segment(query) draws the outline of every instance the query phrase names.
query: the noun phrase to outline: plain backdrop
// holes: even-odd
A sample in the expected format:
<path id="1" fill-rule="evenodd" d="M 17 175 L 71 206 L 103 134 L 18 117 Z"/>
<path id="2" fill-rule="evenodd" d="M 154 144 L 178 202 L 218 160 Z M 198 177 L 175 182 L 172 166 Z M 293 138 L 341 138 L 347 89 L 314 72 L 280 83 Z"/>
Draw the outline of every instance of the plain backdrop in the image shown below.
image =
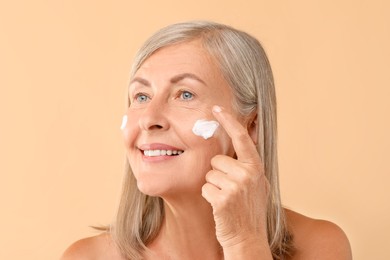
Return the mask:
<path id="1" fill-rule="evenodd" d="M 144 40 L 162 26 L 186 20 L 205 19 L 225 23 L 249 32 L 260 40 L 268 53 L 275 75 L 278 103 L 280 172 L 283 204 L 287 207 L 312 217 L 331 220 L 341 226 L 349 237 L 355 259 L 390 259 L 389 243 L 390 221 L 389 189 L 390 107 L 390 2 L 385 0 L 342 0 L 336 1 L 290 0 L 216 1 L 204 0 L 190 1 L 168 0 L 164 1 L 28 0 L 2 1 L 0 5 L 0 204 L 1 211 L 0 259 L 57 259 L 70 244 L 80 238 L 98 234 L 88 226 L 108 224 L 113 218 L 120 190 L 124 163 L 124 151 L 119 127 L 125 108 L 125 95 L 132 58 Z"/>

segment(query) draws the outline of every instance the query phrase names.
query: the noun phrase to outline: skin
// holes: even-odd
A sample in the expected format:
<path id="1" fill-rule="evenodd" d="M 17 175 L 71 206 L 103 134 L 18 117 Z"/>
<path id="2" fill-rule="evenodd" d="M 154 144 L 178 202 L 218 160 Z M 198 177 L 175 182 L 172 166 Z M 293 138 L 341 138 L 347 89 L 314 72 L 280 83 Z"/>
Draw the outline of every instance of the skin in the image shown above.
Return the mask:
<path id="1" fill-rule="evenodd" d="M 273 259 L 267 242 L 266 223 L 266 203 L 269 193 L 269 185 L 263 173 L 263 166 L 255 147 L 257 126 L 254 122 L 255 114 L 243 119 L 231 107 L 232 95 L 230 87 L 223 78 L 216 63 L 202 48 L 198 40 L 163 48 L 147 59 L 138 71 L 130 85 L 129 94 L 131 104 L 127 112 L 128 122 L 123 131 L 127 156 L 137 181 L 138 188 L 146 194 L 163 198 L 165 205 L 165 218 L 159 234 L 148 246 L 150 253 L 145 255 L 145 259 Z M 288 226 L 293 234 L 296 253 L 292 259 L 352 259 L 349 243 L 343 231 L 333 223 L 309 218 L 286 209 Z M 65 252 L 62 259 L 122 259 L 109 234 L 105 233 L 100 235 L 78 241 Z M 207 140 L 193 134 L 190 130 L 197 119 L 218 120 L 220 126 L 213 137 Z M 178 156 L 172 157 L 163 156 L 150 158 L 144 156 L 140 149 L 152 148 L 157 144 L 175 147 L 184 152 Z"/>

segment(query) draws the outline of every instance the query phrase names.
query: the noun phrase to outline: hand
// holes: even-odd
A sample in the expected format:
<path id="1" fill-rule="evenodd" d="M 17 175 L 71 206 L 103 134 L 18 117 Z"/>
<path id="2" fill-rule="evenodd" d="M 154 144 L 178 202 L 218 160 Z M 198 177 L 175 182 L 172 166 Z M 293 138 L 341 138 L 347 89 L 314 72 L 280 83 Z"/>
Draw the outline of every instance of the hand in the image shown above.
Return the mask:
<path id="1" fill-rule="evenodd" d="M 267 225 L 266 221 L 269 184 L 264 174 L 264 168 L 254 143 L 248 133 L 246 128 L 239 123 L 232 115 L 219 107 L 215 106 L 213 109 L 213 114 L 231 138 L 233 146 L 237 155 L 237 159 L 223 155 L 217 155 L 211 159 L 211 163 L 212 169 L 206 175 L 206 182 L 202 188 L 202 195 L 211 205 L 213 209 L 213 213 L 216 226 L 216 235 L 219 242 L 224 249 L 247 243 L 252 244 L 260 241 L 268 246 L 267 237 Z"/>

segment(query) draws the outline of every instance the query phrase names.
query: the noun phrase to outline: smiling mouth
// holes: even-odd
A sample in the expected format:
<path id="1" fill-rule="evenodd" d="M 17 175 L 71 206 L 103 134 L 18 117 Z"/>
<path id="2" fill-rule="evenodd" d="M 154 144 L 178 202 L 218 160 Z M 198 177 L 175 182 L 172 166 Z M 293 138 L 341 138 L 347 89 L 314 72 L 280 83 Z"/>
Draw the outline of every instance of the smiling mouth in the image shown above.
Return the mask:
<path id="1" fill-rule="evenodd" d="M 144 155 L 145 156 L 149 157 L 166 156 L 176 156 L 180 155 L 185 151 L 181 150 L 141 150 L 141 151 Z"/>

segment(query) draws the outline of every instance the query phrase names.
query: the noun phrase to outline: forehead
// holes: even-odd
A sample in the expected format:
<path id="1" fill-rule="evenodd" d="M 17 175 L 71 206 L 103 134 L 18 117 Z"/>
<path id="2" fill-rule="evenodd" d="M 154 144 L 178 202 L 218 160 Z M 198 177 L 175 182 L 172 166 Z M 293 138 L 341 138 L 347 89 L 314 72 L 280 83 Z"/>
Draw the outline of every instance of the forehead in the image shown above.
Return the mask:
<path id="1" fill-rule="evenodd" d="M 143 75 L 148 76 L 156 75 L 160 72 L 169 75 L 173 73 L 193 73 L 203 78 L 214 77 L 222 77 L 220 70 L 216 61 L 204 48 L 199 40 L 181 43 L 180 43 L 161 48 L 144 61 L 136 73 L 136 75 Z"/>

